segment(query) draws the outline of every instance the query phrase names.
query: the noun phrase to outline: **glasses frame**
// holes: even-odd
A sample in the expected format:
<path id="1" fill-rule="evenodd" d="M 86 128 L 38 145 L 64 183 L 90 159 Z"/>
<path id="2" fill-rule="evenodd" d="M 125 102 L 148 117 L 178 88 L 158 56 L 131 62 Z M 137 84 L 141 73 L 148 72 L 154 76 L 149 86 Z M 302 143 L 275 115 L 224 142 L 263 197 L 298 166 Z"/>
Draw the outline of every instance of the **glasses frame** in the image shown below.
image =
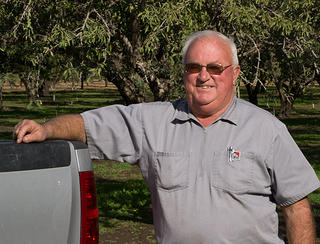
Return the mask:
<path id="1" fill-rule="evenodd" d="M 224 66 L 220 64 L 214 63 L 210 63 L 206 65 L 202 65 L 198 63 L 188 63 L 186 64 L 185 65 L 185 69 L 184 67 L 185 72 L 193 74 L 200 73 L 203 67 L 205 67 L 207 72 L 211 75 L 221 75 L 224 71 L 225 70 L 230 67 L 234 65 L 232 64 L 225 66 Z M 199 71 L 192 72 L 191 73 L 190 68 L 187 67 L 190 65 L 198 65 Z M 210 71 L 210 66 L 212 66 L 219 67 L 219 68 L 218 72 L 214 72 Z M 208 69 L 209 66 L 209 71 Z"/>

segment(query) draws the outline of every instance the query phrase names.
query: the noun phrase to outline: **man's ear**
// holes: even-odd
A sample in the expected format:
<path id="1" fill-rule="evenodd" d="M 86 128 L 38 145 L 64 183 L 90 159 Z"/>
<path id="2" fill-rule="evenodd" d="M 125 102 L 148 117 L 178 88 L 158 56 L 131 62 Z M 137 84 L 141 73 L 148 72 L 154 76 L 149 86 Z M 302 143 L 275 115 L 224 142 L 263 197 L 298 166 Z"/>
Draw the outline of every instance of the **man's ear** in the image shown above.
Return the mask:
<path id="1" fill-rule="evenodd" d="M 237 65 L 233 67 L 233 72 L 232 70 L 233 74 L 233 84 L 235 87 L 237 83 L 237 79 L 240 73 L 240 67 L 241 66 Z"/>

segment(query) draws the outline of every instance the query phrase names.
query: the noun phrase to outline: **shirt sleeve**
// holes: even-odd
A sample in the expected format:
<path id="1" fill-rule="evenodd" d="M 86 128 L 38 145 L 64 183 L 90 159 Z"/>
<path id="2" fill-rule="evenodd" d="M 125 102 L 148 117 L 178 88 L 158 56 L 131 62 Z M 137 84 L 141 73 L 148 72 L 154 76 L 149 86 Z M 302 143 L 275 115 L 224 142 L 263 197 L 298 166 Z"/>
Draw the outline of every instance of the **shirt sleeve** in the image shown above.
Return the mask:
<path id="1" fill-rule="evenodd" d="M 319 180 L 313 169 L 293 139 L 284 124 L 281 124 L 277 129 L 272 146 L 272 153 L 270 153 L 271 169 L 271 175 L 273 196 L 279 206 L 286 206 L 294 203 L 300 200 L 316 189 L 320 186 Z"/>
<path id="2" fill-rule="evenodd" d="M 142 134 L 141 111 L 141 104 L 136 104 L 128 106 L 118 105 L 114 105 L 88 111 L 81 114 L 84 120 L 87 142 L 91 158 L 96 159 L 108 159 L 135 164 L 141 155 Z"/>

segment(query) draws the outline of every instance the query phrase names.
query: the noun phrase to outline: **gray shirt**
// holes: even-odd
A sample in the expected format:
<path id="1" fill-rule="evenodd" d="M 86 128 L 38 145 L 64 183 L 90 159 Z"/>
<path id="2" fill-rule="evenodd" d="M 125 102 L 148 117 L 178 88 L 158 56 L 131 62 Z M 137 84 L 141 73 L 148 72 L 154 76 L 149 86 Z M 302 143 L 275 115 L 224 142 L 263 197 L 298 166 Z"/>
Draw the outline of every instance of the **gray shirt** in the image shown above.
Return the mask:
<path id="1" fill-rule="evenodd" d="M 284 124 L 269 113 L 245 101 L 235 98 L 224 114 L 208 127 L 204 129 L 189 110 L 186 101 L 145 103 L 127 106 L 115 105 L 101 108 L 83 113 L 89 149 L 92 158 L 106 158 L 133 164 L 137 162 L 147 185 L 151 192 L 156 239 L 158 243 L 198 243 L 273 243 L 284 243 L 278 236 L 278 218 L 275 205 L 285 206 L 298 201 L 320 186 L 318 178 L 288 132 Z"/>

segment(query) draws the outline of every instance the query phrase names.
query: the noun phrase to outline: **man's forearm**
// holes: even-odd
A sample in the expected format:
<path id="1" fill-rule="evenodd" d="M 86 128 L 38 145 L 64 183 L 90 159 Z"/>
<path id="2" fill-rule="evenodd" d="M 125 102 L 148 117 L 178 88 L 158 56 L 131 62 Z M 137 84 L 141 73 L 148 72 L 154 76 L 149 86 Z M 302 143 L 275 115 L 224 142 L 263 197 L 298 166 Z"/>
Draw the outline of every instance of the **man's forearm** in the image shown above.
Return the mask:
<path id="1" fill-rule="evenodd" d="M 46 121 L 43 125 L 45 129 L 46 133 L 46 139 L 56 139 L 77 140 L 86 143 L 86 136 L 85 131 L 84 122 L 81 116 L 81 115 L 76 114 L 78 115 L 65 115 L 59 116 L 50 120 Z"/>
<path id="2" fill-rule="evenodd" d="M 305 198 L 289 206 L 283 207 L 284 216 L 285 216 L 287 235 L 288 240 L 289 244 L 315 244 L 315 229 L 314 222 L 311 210 L 310 205 L 307 198 Z"/>

